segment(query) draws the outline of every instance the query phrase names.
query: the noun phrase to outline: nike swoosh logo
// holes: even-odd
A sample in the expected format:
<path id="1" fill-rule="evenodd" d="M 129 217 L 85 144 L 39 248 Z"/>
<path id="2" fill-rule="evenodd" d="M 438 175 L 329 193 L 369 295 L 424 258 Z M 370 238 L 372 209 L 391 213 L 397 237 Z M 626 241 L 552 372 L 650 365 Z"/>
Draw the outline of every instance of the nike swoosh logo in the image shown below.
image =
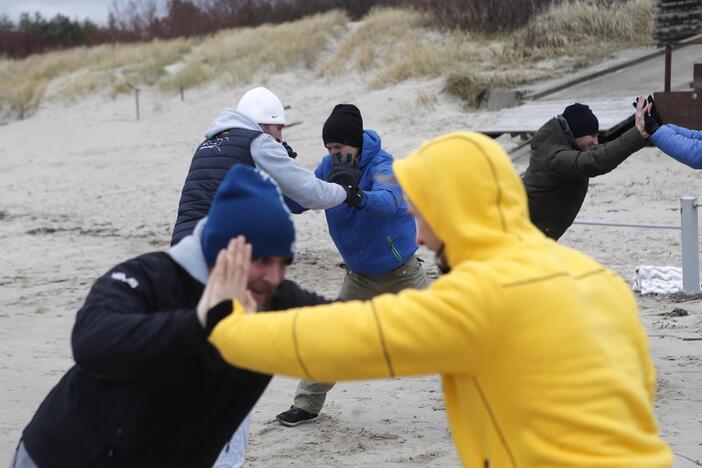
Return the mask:
<path id="1" fill-rule="evenodd" d="M 273 115 L 270 117 L 274 118 L 278 118 L 278 115 Z"/>

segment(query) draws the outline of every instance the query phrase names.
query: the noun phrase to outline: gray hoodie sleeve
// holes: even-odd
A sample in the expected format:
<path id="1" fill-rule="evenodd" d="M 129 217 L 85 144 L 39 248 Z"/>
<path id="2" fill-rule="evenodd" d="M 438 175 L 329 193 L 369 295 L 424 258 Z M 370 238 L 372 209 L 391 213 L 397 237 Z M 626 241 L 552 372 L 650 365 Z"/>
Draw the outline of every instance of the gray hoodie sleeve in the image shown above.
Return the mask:
<path id="1" fill-rule="evenodd" d="M 293 159 L 289 157 L 284 147 L 268 134 L 263 134 L 252 141 L 250 148 L 252 157 L 257 167 L 269 174 L 278 184 L 283 194 L 287 196 L 305 208 L 310 209 L 326 209 L 334 207 L 346 201 L 346 191 L 339 185 L 318 179 L 313 172 L 302 167 Z"/>

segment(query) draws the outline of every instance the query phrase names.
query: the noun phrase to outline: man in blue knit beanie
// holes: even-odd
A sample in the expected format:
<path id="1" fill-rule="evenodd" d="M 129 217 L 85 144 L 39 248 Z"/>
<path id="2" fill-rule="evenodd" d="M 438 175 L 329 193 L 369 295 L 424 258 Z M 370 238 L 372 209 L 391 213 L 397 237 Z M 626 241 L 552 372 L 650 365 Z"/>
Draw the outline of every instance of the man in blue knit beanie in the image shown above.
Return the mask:
<path id="1" fill-rule="evenodd" d="M 211 468 L 219 456 L 230 459 L 228 466 L 242 466 L 246 439 L 247 416 L 268 383 L 270 376 L 230 367 L 207 339 L 217 322 L 231 313 L 231 301 L 219 301 L 209 285 L 214 262 L 233 251 L 230 246 L 250 242 L 253 255 L 247 286 L 260 309 L 279 310 L 328 302 L 285 279 L 286 266 L 293 260 L 294 227 L 277 186 L 262 171 L 238 164 L 227 173 L 210 208 L 209 216 L 198 223 L 193 233 L 165 252 L 147 253 L 117 265 L 96 281 L 76 317 L 71 342 L 75 363 L 43 401 L 25 430 L 18 445 L 12 467 L 123 466 L 137 467 L 180 466 Z"/>
<path id="2" fill-rule="evenodd" d="M 295 234 L 291 216 L 275 183 L 264 172 L 245 166 L 234 166 L 225 178 L 216 194 L 205 224 L 201 241 L 203 252 L 208 265 L 212 267 L 220 250 L 225 249 L 230 240 L 242 234 L 247 239 L 254 239 L 252 258 L 273 257 L 283 257 L 288 263 L 292 263 Z"/>

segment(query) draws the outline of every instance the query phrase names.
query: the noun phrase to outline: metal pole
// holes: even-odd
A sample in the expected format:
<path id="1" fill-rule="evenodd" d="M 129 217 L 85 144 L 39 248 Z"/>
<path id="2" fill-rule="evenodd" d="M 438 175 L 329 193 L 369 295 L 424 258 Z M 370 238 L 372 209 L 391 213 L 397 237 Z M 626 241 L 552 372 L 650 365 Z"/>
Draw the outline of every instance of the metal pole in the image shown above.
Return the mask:
<path id="1" fill-rule="evenodd" d="M 696 197 L 683 197 L 681 200 L 682 249 L 683 275 L 683 293 L 692 295 L 700 293 L 699 250 L 697 199 Z"/>
<path id="2" fill-rule="evenodd" d="M 137 121 L 140 120 L 139 105 L 139 91 L 141 91 L 137 88 L 134 88 L 135 92 L 136 108 L 136 119 Z"/>
<path id="3" fill-rule="evenodd" d="M 665 65 L 664 88 L 664 92 L 670 92 L 671 84 L 671 73 L 672 51 L 672 47 L 669 43 L 665 47 Z"/>
<path id="4" fill-rule="evenodd" d="M 580 220 L 576 220 L 572 224 L 587 225 L 607 226 L 622 227 L 641 228 L 650 229 L 652 228 L 657 229 L 665 229 L 680 230 L 682 227 L 675 225 L 651 224 L 629 223 L 622 223 L 608 222 L 598 221 Z"/>

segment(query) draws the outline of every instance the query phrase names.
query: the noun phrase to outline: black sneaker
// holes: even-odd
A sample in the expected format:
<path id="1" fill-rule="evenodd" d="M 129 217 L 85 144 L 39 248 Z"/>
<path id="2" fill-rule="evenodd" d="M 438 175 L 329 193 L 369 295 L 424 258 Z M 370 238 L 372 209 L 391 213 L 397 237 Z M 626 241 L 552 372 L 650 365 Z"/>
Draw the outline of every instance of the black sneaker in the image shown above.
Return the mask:
<path id="1" fill-rule="evenodd" d="M 281 424 L 285 426 L 292 427 L 309 422 L 317 418 L 319 414 L 314 414 L 293 406 L 291 406 L 290 409 L 281 413 L 276 416 L 277 421 Z"/>

